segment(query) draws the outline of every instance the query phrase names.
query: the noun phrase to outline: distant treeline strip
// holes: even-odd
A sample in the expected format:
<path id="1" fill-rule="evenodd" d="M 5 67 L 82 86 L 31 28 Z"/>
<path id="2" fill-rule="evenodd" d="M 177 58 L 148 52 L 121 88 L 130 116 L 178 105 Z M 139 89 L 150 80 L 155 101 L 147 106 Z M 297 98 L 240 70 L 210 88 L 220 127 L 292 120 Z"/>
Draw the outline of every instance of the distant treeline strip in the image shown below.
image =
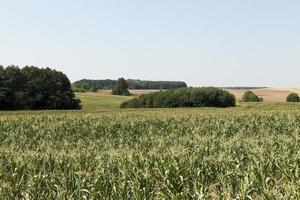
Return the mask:
<path id="1" fill-rule="evenodd" d="M 128 79 L 126 81 L 128 85 L 129 89 L 169 89 L 186 88 L 187 86 L 188 85 L 184 82 L 178 81 L 152 81 L 142 80 Z M 105 89 L 113 89 L 117 81 L 115 80 L 108 79 L 104 80 L 92 80 L 84 79 L 73 83 L 72 85 L 75 90 L 77 89 L 82 90 Z"/>

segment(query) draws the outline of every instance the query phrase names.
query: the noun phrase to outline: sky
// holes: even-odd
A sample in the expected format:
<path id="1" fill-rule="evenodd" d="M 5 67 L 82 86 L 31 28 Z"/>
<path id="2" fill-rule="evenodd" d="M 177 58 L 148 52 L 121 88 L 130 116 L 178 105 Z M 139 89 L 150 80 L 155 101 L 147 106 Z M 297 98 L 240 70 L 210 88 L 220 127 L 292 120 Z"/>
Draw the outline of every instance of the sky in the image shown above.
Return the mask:
<path id="1" fill-rule="evenodd" d="M 115 79 L 119 77 L 150 80 L 178 80 L 185 81 L 190 86 L 257 86 L 280 87 L 300 87 L 300 0 L 294 0 L 120 0 L 0 0 L 0 64 L 6 66 L 12 64 L 22 67 L 28 65 L 54 68 L 67 74 L 71 81 L 87 78 L 92 79 Z"/>

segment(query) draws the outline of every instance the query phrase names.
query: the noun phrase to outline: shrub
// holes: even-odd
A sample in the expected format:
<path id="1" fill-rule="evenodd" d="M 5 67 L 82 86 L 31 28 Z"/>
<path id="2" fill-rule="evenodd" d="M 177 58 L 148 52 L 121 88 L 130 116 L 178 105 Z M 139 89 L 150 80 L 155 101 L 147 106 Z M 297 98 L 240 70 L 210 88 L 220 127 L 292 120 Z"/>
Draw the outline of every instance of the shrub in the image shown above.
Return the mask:
<path id="1" fill-rule="evenodd" d="M 300 98 L 298 94 L 296 93 L 293 93 L 289 94 L 286 100 L 288 102 L 300 102 Z"/>
<path id="2" fill-rule="evenodd" d="M 234 96 L 228 92 L 221 89 L 210 87 L 205 88 L 184 88 L 176 89 L 165 91 L 156 92 L 148 94 L 143 94 L 138 97 L 125 102 L 120 106 L 123 108 L 159 108 L 182 107 L 228 107 L 235 106 L 236 101 Z"/>
<path id="3" fill-rule="evenodd" d="M 242 97 L 242 101 L 245 102 L 259 102 L 263 100 L 263 99 L 259 97 L 254 93 L 251 91 L 246 91 Z"/>

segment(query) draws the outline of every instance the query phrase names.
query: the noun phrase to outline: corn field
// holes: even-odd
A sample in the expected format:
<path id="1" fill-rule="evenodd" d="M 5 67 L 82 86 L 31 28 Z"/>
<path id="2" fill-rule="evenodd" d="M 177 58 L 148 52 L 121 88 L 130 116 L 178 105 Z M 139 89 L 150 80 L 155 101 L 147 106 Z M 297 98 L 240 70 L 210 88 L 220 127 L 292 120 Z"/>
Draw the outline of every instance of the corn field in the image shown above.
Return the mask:
<path id="1" fill-rule="evenodd" d="M 127 114 L 70 114 L 0 115 L 0 199 L 300 199 L 300 113 L 291 111 L 265 112 L 209 114 L 204 113 L 194 115 L 158 116 L 135 113 Z"/>

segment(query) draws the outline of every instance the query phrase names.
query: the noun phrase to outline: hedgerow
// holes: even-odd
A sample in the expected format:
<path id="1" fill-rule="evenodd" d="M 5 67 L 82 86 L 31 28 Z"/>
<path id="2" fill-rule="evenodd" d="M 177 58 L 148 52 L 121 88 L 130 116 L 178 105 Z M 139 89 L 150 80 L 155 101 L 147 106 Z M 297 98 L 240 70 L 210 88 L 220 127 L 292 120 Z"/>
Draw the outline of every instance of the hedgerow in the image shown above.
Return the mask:
<path id="1" fill-rule="evenodd" d="M 121 108 L 160 108 L 183 107 L 231 107 L 235 106 L 236 101 L 234 95 L 233 95 L 226 91 L 218 88 L 210 87 L 203 87 L 201 88 L 183 88 L 171 90 L 163 91 L 156 92 L 148 94 L 144 94 L 138 97 L 125 102 L 121 104 Z"/>

